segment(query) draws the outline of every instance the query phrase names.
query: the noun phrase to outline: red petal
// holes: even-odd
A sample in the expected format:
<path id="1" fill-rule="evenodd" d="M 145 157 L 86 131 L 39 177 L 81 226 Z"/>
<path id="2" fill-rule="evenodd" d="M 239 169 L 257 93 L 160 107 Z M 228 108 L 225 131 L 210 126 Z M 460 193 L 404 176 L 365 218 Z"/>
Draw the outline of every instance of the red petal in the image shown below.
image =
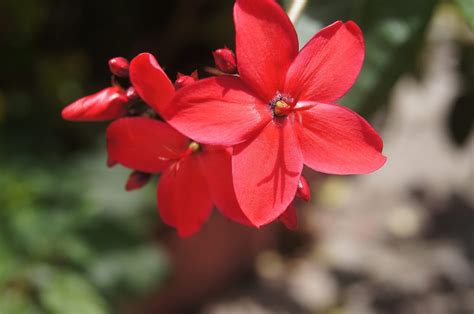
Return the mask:
<path id="1" fill-rule="evenodd" d="M 297 138 L 293 130 L 292 122 L 287 118 L 280 120 L 273 120 L 253 139 L 234 147 L 232 162 L 233 181 L 237 199 L 244 213 L 254 225 L 259 226 L 273 221 L 282 214 L 294 198 L 303 166 L 303 160 Z"/>
<path id="2" fill-rule="evenodd" d="M 212 210 L 212 202 L 205 177 L 201 173 L 198 159 L 192 156 L 183 159 L 165 170 L 160 178 L 157 195 L 158 199 L 158 208 L 163 221 L 167 224 L 175 227 L 181 237 L 186 237 L 192 235 L 198 231 L 203 223 L 207 220 Z"/>
<path id="3" fill-rule="evenodd" d="M 306 179 L 302 174 L 298 183 L 298 187 L 297 189 L 296 196 L 302 199 L 307 202 L 309 201 L 311 197 L 311 193 L 309 184 Z"/>
<path id="4" fill-rule="evenodd" d="M 305 46 L 300 52 L 291 66 L 288 72 L 285 85 L 285 92 L 298 100 L 311 100 L 326 103 L 332 103 L 343 96 L 351 87 L 354 83 L 361 69 L 364 57 L 364 42 L 362 32 L 355 23 L 350 21 L 344 24 L 340 20 L 325 28 L 316 34 Z"/>
<path id="5" fill-rule="evenodd" d="M 200 164 L 202 172 L 206 177 L 213 200 L 217 207 L 224 216 L 239 223 L 250 226 L 253 226 L 249 220 L 242 211 L 238 203 L 236 198 L 232 180 L 231 153 L 226 150 L 208 150 L 209 146 L 205 146 L 203 151 L 200 155 Z"/>
<path id="6" fill-rule="evenodd" d="M 151 177 L 151 174 L 138 171 L 133 171 L 130 175 L 126 183 L 125 189 L 126 191 L 130 191 L 142 188 L 142 187 L 148 183 Z"/>
<path id="7" fill-rule="evenodd" d="M 335 174 L 360 174 L 372 172 L 380 168 L 386 162 L 386 157 L 381 154 L 383 146 L 382 140 L 369 123 L 353 111 L 338 105 L 316 104 L 310 109 L 297 113 L 300 123 L 296 123 L 305 164 L 319 172 Z"/>
<path id="8" fill-rule="evenodd" d="M 289 230 L 293 230 L 297 229 L 298 225 L 298 220 L 297 213 L 295 207 L 291 204 L 290 204 L 283 214 L 279 217 L 279 219 Z"/>
<path id="9" fill-rule="evenodd" d="M 132 60 L 130 66 L 130 80 L 138 93 L 142 99 L 158 113 L 161 114 L 168 105 L 175 91 L 174 86 L 166 74 L 152 55 L 148 53 L 141 53 Z"/>
<path id="10" fill-rule="evenodd" d="M 62 117 L 67 120 L 74 121 L 103 121 L 116 119 L 125 116 L 127 112 L 127 107 L 128 100 L 124 92 L 118 87 L 108 87 L 94 94 L 82 98 L 74 102 L 62 110 Z"/>
<path id="11" fill-rule="evenodd" d="M 198 74 L 197 70 L 195 70 L 189 75 L 187 75 L 180 73 L 177 74 L 177 78 L 175 81 L 174 86 L 176 90 L 177 90 L 187 85 L 193 84 L 194 82 L 198 80 Z"/>
<path id="12" fill-rule="evenodd" d="M 107 130 L 107 145 L 109 157 L 126 167 L 148 173 L 155 173 L 160 171 L 169 165 L 172 160 L 179 158 L 180 153 L 186 149 L 189 140 L 172 128 L 166 124 L 150 118 L 135 117 L 133 118 L 123 118 L 112 123 Z"/>
<path id="13" fill-rule="evenodd" d="M 107 160 L 106 163 L 107 167 L 112 168 L 110 167 L 114 167 L 118 162 L 117 161 L 112 159 L 112 158 L 109 157 L 111 156 L 107 156 Z"/>
<path id="14" fill-rule="evenodd" d="M 298 52 L 298 39 L 293 25 L 282 8 L 274 0 L 237 0 L 234 9 L 234 18 L 236 33 L 236 43 L 237 65 L 240 76 L 244 82 L 250 86 L 267 102 L 275 96 L 276 92 L 282 90 L 286 73 L 288 69 Z"/>
<path id="15" fill-rule="evenodd" d="M 260 102 L 244 84 L 237 77 L 219 77 L 205 79 L 180 89 L 173 100 L 173 104 L 165 114 L 167 121 L 180 132 L 201 143 L 224 145 L 232 145 L 243 141 L 250 137 L 254 132 L 265 125 L 271 118 L 271 113 L 268 106 Z"/>

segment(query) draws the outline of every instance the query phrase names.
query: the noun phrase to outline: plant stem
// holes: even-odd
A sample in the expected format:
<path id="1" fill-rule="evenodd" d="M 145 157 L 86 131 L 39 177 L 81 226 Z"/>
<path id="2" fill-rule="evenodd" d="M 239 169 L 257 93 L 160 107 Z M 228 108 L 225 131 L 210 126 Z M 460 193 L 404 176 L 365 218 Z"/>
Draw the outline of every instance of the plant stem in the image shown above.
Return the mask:
<path id="1" fill-rule="evenodd" d="M 300 17 L 303 11 L 303 10 L 307 3 L 307 0 L 293 0 L 290 6 L 288 11 L 288 15 L 293 24 L 295 24 Z"/>

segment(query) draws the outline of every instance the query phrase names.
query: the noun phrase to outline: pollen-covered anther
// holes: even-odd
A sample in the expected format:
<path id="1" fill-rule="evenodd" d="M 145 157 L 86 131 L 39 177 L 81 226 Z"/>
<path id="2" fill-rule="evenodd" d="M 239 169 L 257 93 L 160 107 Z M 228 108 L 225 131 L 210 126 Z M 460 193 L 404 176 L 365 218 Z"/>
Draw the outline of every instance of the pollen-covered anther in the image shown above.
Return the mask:
<path id="1" fill-rule="evenodd" d="M 192 151 L 192 152 L 196 152 L 200 150 L 200 144 L 196 142 L 192 141 L 188 146 L 188 149 Z"/>
<path id="2" fill-rule="evenodd" d="M 275 102 L 273 111 L 275 116 L 282 117 L 286 116 L 293 110 L 292 106 L 291 106 L 284 101 L 283 100 L 279 100 Z"/>
<path id="3" fill-rule="evenodd" d="M 198 143 L 193 141 L 191 142 L 190 142 L 186 150 L 182 152 L 181 156 L 180 157 L 181 159 L 191 155 L 192 154 L 197 152 L 200 151 L 201 147 L 202 146 Z"/>

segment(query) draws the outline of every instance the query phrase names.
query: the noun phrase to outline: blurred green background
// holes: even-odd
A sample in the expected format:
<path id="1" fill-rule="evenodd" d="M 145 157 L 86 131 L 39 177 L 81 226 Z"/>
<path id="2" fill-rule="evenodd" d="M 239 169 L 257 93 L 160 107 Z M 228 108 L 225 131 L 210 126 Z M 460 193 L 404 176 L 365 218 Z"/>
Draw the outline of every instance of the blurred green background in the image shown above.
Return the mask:
<path id="1" fill-rule="evenodd" d="M 51 313 L 55 314 L 136 312 L 129 304 L 152 302 L 143 298 L 172 281 L 174 265 L 161 241 L 171 231 L 161 225 L 155 211 L 154 182 L 138 192 L 125 193 L 123 187 L 129 171 L 106 167 L 104 132 L 106 124 L 73 123 L 61 120 L 60 109 L 74 100 L 109 85 L 108 59 L 117 56 L 130 58 L 143 51 L 153 52 L 172 79 L 177 71 L 188 74 L 197 68 L 203 76 L 202 68 L 212 64 L 211 51 L 226 45 L 234 48 L 232 13 L 233 0 L 149 1 L 94 1 L 0 0 L 0 313 Z M 449 114 L 443 127 L 454 145 L 464 145 L 472 134 L 474 95 L 474 44 L 472 30 L 474 26 L 474 2 L 467 0 L 448 1 L 434 0 L 310 0 L 296 28 L 303 45 L 318 29 L 338 19 L 353 19 L 362 27 L 366 40 L 366 60 L 359 81 L 342 102 L 375 122 L 381 130 L 391 113 L 388 99 L 400 76 L 408 74 L 422 79 L 427 57 L 428 30 L 435 18 L 456 21 L 459 35 L 436 38 L 430 41 L 448 40 L 458 51 L 460 89 L 449 107 Z M 281 255 L 289 254 L 285 247 L 301 247 L 301 238 L 284 233 L 285 241 L 278 232 L 276 249 Z M 296 312 L 347 313 L 340 301 L 322 311 L 299 306 Z M 185 305 L 197 312 L 204 304 L 197 302 Z M 389 305 L 380 307 L 381 313 L 403 313 L 390 310 Z M 291 0 L 281 4 L 288 7 Z"/>

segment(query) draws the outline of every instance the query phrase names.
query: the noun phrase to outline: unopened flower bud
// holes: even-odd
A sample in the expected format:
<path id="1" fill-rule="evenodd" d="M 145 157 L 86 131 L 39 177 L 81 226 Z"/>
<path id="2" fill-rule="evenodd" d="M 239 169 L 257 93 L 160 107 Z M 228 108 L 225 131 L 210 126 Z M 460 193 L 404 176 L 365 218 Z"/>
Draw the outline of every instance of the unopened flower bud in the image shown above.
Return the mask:
<path id="1" fill-rule="evenodd" d="M 138 171 L 133 171 L 130 175 L 128 179 L 125 187 L 126 191 L 130 191 L 142 188 L 147 183 L 148 183 L 151 177 L 151 174 Z"/>
<path id="2" fill-rule="evenodd" d="M 298 184 L 296 195 L 305 201 L 309 201 L 311 196 L 310 188 L 308 183 L 304 176 L 301 176 L 299 181 Z"/>
<path id="3" fill-rule="evenodd" d="M 291 203 L 287 208 L 284 213 L 280 215 L 279 220 L 290 230 L 295 230 L 298 226 L 298 220 L 296 210 L 295 208 Z"/>
<path id="4" fill-rule="evenodd" d="M 224 48 L 215 50 L 213 53 L 214 60 L 217 68 L 221 71 L 228 74 L 233 74 L 237 73 L 237 69 L 235 56 L 232 50 L 231 50 L 226 47 Z"/>
<path id="5" fill-rule="evenodd" d="M 100 121 L 113 120 L 125 116 L 127 113 L 128 98 L 126 96 L 124 91 L 118 87 L 114 86 L 102 90 L 94 94 L 86 96 L 77 100 L 62 110 L 62 117 L 67 120 L 74 121 Z"/>
<path id="6" fill-rule="evenodd" d="M 129 76 L 129 64 L 128 60 L 122 57 L 117 57 L 110 59 L 108 63 L 109 67 L 109 68 L 112 74 L 117 76 L 118 77 L 125 78 Z"/>
<path id="7" fill-rule="evenodd" d="M 177 90 L 183 87 L 191 84 L 198 80 L 198 74 L 197 70 L 194 71 L 190 74 L 192 75 L 187 75 L 180 73 L 177 74 L 177 78 L 174 84 L 176 90 Z"/>
<path id="8" fill-rule="evenodd" d="M 139 96 L 136 90 L 133 86 L 132 86 L 128 88 L 126 92 L 126 97 L 131 101 L 133 101 L 139 99 Z"/>

